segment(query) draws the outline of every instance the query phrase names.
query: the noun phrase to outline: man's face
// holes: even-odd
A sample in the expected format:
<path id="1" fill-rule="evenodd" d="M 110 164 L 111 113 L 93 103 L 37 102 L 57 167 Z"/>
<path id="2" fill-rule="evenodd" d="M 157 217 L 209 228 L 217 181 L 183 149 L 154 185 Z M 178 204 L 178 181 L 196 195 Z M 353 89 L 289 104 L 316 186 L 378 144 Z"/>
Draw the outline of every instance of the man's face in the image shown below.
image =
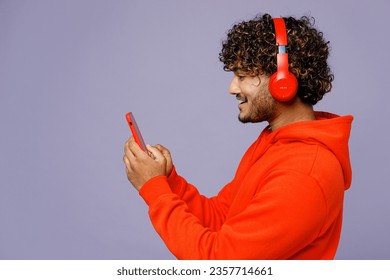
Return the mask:
<path id="1" fill-rule="evenodd" d="M 263 75 L 259 75 L 254 77 L 244 75 L 235 71 L 233 79 L 229 87 L 230 93 L 236 95 L 236 98 L 240 101 L 239 108 L 240 112 L 238 117 L 241 122 L 245 123 L 249 122 L 256 123 L 254 122 L 270 121 L 274 114 L 275 101 L 270 94 L 268 86 L 269 77 Z"/>

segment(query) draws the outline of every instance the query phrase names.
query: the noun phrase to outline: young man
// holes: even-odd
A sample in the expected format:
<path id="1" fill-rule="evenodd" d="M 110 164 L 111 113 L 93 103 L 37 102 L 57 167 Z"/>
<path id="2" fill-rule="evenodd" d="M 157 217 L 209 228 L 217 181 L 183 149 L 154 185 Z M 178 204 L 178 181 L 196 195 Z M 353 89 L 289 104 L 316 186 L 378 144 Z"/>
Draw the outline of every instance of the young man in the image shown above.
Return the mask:
<path id="1" fill-rule="evenodd" d="M 239 100 L 239 119 L 242 123 L 268 121 L 268 125 L 243 156 L 233 180 L 224 187 L 216 197 L 207 198 L 199 194 L 198 190 L 177 174 L 168 149 L 160 145 L 148 146 L 151 157 L 141 150 L 131 137 L 126 143 L 124 160 L 128 178 L 149 206 L 149 212 L 152 223 L 170 251 L 179 259 L 332 259 L 335 255 L 341 231 L 344 192 L 351 184 L 351 170 L 348 147 L 352 116 L 341 117 L 328 113 L 314 111 L 313 106 L 330 90 L 333 77 L 327 64 L 328 42 L 324 41 L 322 33 L 316 30 L 308 18 L 297 19 L 293 18 L 275 19 L 266 14 L 236 25 L 230 30 L 219 57 L 226 71 L 231 71 L 235 74 L 228 90 Z"/>

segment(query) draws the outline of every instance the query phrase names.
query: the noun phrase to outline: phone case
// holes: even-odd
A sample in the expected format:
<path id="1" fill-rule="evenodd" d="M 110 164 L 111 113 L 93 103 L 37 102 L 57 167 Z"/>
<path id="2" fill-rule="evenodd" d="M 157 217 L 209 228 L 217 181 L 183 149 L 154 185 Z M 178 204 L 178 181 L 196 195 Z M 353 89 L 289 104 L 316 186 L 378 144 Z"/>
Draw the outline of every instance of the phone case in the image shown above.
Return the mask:
<path id="1" fill-rule="evenodd" d="M 129 112 L 126 114 L 126 118 L 133 136 L 136 142 L 140 147 L 143 151 L 147 151 L 145 143 L 143 139 L 140 131 L 133 114 L 131 113 L 133 112 Z"/>

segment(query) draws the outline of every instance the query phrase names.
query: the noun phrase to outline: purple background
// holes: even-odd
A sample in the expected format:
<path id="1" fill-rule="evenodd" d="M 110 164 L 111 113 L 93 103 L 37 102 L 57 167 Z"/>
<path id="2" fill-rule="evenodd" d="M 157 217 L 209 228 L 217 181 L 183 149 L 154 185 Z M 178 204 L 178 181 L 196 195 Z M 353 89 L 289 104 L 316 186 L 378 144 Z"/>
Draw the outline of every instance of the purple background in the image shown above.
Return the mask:
<path id="1" fill-rule="evenodd" d="M 127 181 L 122 160 L 124 143 L 130 134 L 124 116 L 127 111 L 133 110 L 146 141 L 151 144 L 161 143 L 170 148 L 179 173 L 193 183 L 206 195 L 213 195 L 232 178 L 242 154 L 266 124 L 242 124 L 237 121 L 237 100 L 227 92 L 232 73 L 225 73 L 218 59 L 222 39 L 233 23 L 250 18 L 260 12 L 267 12 L 276 17 L 311 15 L 316 18 L 316 25 L 332 43 L 330 63 L 336 78 L 333 91 L 315 108 L 344 115 L 352 113 L 355 117 L 350 145 L 354 176 L 352 188 L 346 192 L 344 225 L 337 259 L 390 259 L 390 192 L 388 180 L 389 171 L 388 92 L 389 59 L 388 0 L 363 1 L 340 0 L 314 1 L 225 1 L 162 1 L 86 0 L 58 1 L 46 0 L 26 1 L 0 0 L 0 259 L 173 259 L 152 227 L 148 217 L 146 205 Z"/>

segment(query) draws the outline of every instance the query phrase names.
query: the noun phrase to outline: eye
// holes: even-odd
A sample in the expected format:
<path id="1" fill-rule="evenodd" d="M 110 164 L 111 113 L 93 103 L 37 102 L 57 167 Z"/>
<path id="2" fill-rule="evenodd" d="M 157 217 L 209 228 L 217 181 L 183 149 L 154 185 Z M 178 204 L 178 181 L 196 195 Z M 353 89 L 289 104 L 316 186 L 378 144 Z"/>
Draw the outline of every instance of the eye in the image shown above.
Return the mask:
<path id="1" fill-rule="evenodd" d="M 243 75 L 237 75 L 238 79 L 241 81 L 243 81 L 245 78 L 245 76 Z"/>
<path id="2" fill-rule="evenodd" d="M 234 71 L 234 75 L 238 78 L 239 81 L 243 81 L 247 76 L 243 71 L 237 70 L 238 71 Z"/>

